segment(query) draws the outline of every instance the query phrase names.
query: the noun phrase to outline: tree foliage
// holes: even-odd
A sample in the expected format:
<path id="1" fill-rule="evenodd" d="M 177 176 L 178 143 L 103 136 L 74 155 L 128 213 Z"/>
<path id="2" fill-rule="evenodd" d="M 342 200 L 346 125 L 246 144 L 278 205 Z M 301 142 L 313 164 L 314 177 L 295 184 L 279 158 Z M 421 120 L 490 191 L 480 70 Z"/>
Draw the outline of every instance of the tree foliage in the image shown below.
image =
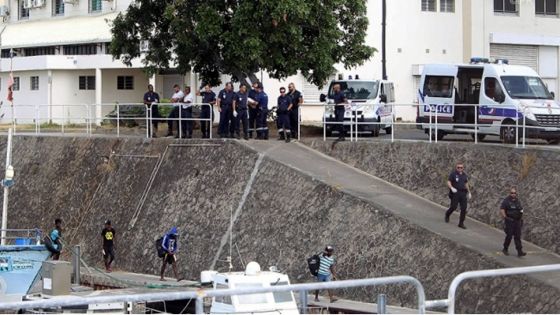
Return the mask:
<path id="1" fill-rule="evenodd" d="M 366 14 L 366 0 L 138 0 L 131 3 L 127 11 L 119 14 L 113 22 L 111 50 L 113 56 L 130 66 L 132 59 L 140 57 L 150 75 L 175 66 L 181 74 L 193 70 L 199 74 L 204 82 L 218 83 L 220 74 L 229 74 L 238 80 L 248 77 L 254 77 L 254 73 L 260 70 L 267 71 L 271 77 L 282 79 L 301 71 L 308 81 L 320 86 L 335 72 L 334 65 L 340 63 L 349 68 L 362 64 L 372 56 L 376 49 L 365 44 L 368 21 Z M 148 51 L 140 53 L 140 43 L 144 40 L 150 42 Z"/>

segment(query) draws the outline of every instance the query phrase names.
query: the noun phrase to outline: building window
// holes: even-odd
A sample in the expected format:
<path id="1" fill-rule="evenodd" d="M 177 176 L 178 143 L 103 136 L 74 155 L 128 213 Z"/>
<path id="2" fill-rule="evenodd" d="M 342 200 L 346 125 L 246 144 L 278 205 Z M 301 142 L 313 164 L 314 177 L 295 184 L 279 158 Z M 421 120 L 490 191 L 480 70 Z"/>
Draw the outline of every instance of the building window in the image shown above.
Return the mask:
<path id="1" fill-rule="evenodd" d="M 53 3 L 53 16 L 57 16 L 64 15 L 65 6 L 64 1 L 64 0 L 53 0 L 52 5 Z"/>
<path id="2" fill-rule="evenodd" d="M 30 79 L 30 90 L 39 90 L 39 77 L 37 76 L 31 76 Z"/>
<path id="3" fill-rule="evenodd" d="M 557 8 L 557 1 L 559 0 L 535 0 L 535 6 L 536 14 L 541 15 L 551 15 L 555 16 L 558 15 Z"/>
<path id="4" fill-rule="evenodd" d="M 90 8 L 90 13 L 99 12 L 102 10 L 102 0 L 89 0 Z"/>
<path id="5" fill-rule="evenodd" d="M 117 89 L 120 90 L 133 90 L 134 88 L 134 84 L 133 76 L 118 76 L 117 79 Z"/>
<path id="6" fill-rule="evenodd" d="M 63 54 L 66 55 L 93 55 L 97 54 L 97 45 L 95 44 L 90 44 L 88 45 L 67 45 L 63 46 Z"/>
<path id="7" fill-rule="evenodd" d="M 13 80 L 14 83 L 13 84 L 12 90 L 15 91 L 19 91 L 20 87 L 20 78 L 18 77 L 14 77 Z"/>
<path id="8" fill-rule="evenodd" d="M 501 13 L 516 13 L 518 12 L 518 8 L 517 4 L 518 0 L 494 0 L 494 12 Z"/>
<path id="9" fill-rule="evenodd" d="M 451 12 L 451 13 L 455 11 L 455 0 L 440 0 L 440 12 Z"/>
<path id="10" fill-rule="evenodd" d="M 95 90 L 95 76 L 79 76 L 79 90 Z"/>
<path id="11" fill-rule="evenodd" d="M 55 52 L 56 50 L 54 46 L 49 46 L 45 47 L 41 47 L 27 48 L 23 49 L 24 56 L 34 56 L 49 55 L 53 55 L 57 54 Z"/>
<path id="12" fill-rule="evenodd" d="M 24 2 L 29 0 L 19 0 L 19 19 L 21 20 L 30 18 L 29 17 L 29 9 L 26 9 L 24 6 Z"/>
<path id="13" fill-rule="evenodd" d="M 426 11 L 435 12 L 436 10 L 436 0 L 421 0 L 422 11 Z"/>

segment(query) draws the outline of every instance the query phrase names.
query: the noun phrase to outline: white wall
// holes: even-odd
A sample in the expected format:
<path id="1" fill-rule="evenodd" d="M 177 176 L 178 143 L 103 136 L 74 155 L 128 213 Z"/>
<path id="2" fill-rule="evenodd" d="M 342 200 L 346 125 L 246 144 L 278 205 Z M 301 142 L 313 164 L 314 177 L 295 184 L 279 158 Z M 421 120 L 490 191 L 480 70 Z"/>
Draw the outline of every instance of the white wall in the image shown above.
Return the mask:
<path id="1" fill-rule="evenodd" d="M 102 69 L 102 101 L 104 104 L 117 102 L 124 103 L 143 103 L 143 96 L 147 89 L 149 83 L 149 79 L 141 69 Z M 117 90 L 117 76 L 134 76 L 134 90 Z"/>
<path id="2" fill-rule="evenodd" d="M 19 123 L 34 123 L 34 119 L 39 118 L 39 120 L 48 118 L 48 107 L 43 107 L 37 112 L 34 105 L 42 105 L 47 104 L 48 82 L 47 71 L 24 71 L 22 72 L 14 72 L 13 77 L 19 77 L 20 83 L 20 89 L 13 92 L 15 117 L 17 118 Z M 0 93 L 2 104 L 0 111 L 4 116 L 0 121 L 3 123 L 10 122 L 12 118 L 12 111 L 9 102 L 6 100 L 8 92 L 7 88 L 9 77 L 8 73 L 1 73 L 0 78 L 1 82 Z M 31 76 L 39 76 L 39 90 L 31 90 L 30 81 L 31 83 Z"/>

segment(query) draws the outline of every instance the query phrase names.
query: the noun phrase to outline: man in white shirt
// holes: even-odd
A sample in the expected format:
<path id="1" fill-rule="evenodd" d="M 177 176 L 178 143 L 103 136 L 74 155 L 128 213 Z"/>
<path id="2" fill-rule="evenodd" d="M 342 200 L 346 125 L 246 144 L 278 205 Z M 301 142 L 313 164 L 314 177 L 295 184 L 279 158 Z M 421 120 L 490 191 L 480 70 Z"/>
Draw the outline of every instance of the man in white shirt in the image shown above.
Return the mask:
<path id="1" fill-rule="evenodd" d="M 173 105 L 173 108 L 168 117 L 168 130 L 167 137 L 172 137 L 173 135 L 173 131 L 172 133 L 174 122 L 175 124 L 175 120 L 179 118 L 179 112 L 181 103 L 182 103 L 185 96 L 184 94 L 180 89 L 179 85 L 175 84 L 173 88 L 174 88 L 174 93 L 172 97 L 171 96 L 171 101 Z M 179 138 L 179 125 L 177 122 L 177 133 L 176 138 Z"/>
<path id="2" fill-rule="evenodd" d="M 181 115 L 182 121 L 181 119 L 182 138 L 192 138 L 193 129 L 194 121 L 191 120 L 193 117 L 192 107 L 194 102 L 194 95 L 191 91 L 191 88 L 188 86 L 186 86 L 184 92 L 183 104 L 181 106 Z M 188 120 L 182 120 L 186 118 Z"/>

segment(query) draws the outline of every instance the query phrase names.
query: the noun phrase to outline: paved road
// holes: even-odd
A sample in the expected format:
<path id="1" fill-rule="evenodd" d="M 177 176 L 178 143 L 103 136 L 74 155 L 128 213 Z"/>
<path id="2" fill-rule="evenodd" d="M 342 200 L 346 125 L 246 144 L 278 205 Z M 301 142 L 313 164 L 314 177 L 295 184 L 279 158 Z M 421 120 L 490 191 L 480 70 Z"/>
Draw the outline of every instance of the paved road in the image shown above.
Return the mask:
<path id="1" fill-rule="evenodd" d="M 524 242 L 524 249 L 529 255 L 521 259 L 515 256 L 504 256 L 501 252 L 501 246 L 504 236 L 503 231 L 467 217 L 466 224 L 468 231 L 457 228 L 456 224 L 447 224 L 443 221 L 445 208 L 394 185 L 334 159 L 299 143 L 286 143 L 275 141 L 250 141 L 242 143 L 274 160 L 298 170 L 337 189 L 371 203 L 430 231 L 480 253 L 507 267 L 516 267 L 555 264 L 560 264 L 560 256 L 528 242 Z M 534 274 L 530 276 L 559 289 L 560 289 L 560 272 Z M 457 217 L 450 222 L 457 222 Z"/>

